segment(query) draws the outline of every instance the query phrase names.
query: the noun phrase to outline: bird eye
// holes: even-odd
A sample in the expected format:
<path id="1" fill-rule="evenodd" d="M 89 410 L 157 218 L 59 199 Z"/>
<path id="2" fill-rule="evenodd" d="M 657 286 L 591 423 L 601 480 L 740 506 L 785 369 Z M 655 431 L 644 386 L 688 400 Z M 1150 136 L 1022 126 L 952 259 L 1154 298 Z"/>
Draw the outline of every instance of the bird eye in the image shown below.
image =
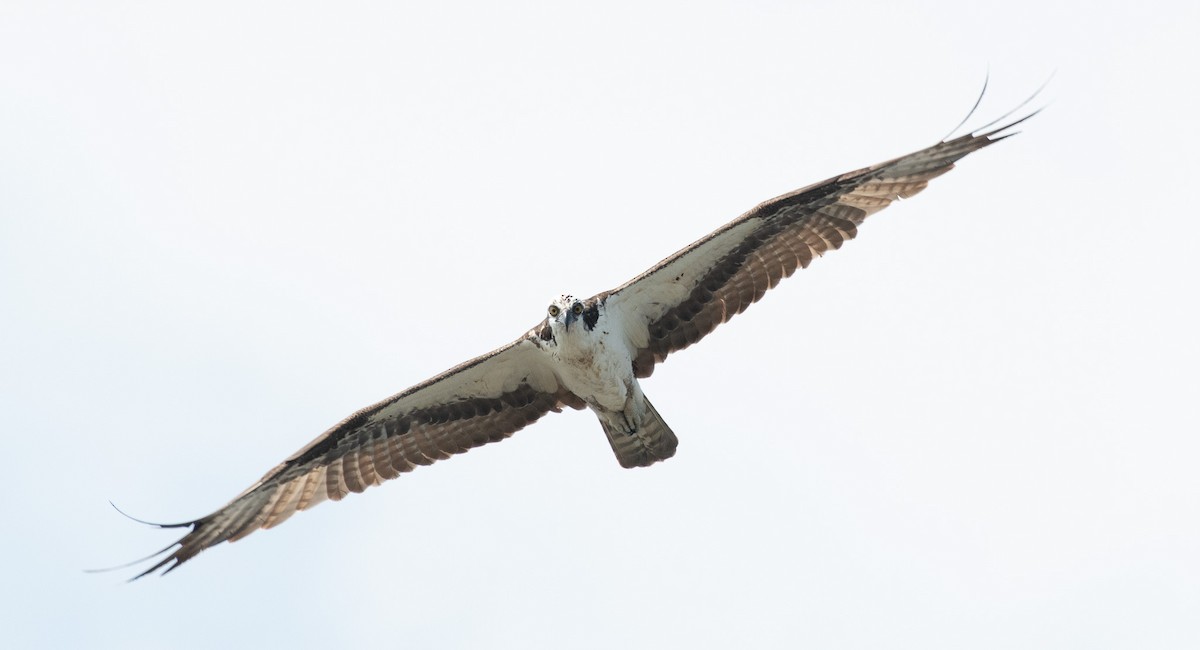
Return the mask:
<path id="1" fill-rule="evenodd" d="M 548 309 L 548 314 L 549 312 L 550 317 L 556 317 L 560 312 L 559 307 L 555 305 L 551 305 Z"/>
<path id="2" fill-rule="evenodd" d="M 584 311 L 583 307 L 581 303 L 576 302 L 572 308 L 572 312 L 576 315 L 580 315 Z"/>

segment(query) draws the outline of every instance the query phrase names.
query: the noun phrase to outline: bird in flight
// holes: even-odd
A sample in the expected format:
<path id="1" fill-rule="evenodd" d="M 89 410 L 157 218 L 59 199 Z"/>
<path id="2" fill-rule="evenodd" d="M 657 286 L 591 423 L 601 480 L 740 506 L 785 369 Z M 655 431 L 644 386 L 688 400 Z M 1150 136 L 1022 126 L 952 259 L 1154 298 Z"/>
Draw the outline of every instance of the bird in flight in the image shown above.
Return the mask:
<path id="1" fill-rule="evenodd" d="M 193 521 L 155 526 L 191 529 L 174 543 L 143 560 L 159 560 L 133 579 L 161 570 L 164 575 L 214 545 L 238 540 L 258 530 L 273 527 L 327 499 L 336 501 L 420 467 L 507 437 L 549 413 L 568 408 L 593 410 L 621 467 L 645 467 L 674 456 L 678 438 L 645 394 L 640 382 L 672 354 L 693 344 L 749 307 L 783 279 L 855 236 L 864 219 L 899 199 L 912 197 L 966 156 L 1014 134 L 1013 128 L 1036 113 L 995 126 L 1026 105 L 1028 100 L 1005 116 L 969 134 L 947 138 L 927 148 L 805 187 L 762 203 L 617 288 L 584 299 L 565 294 L 551 301 L 541 322 L 514 341 L 350 415 L 265 474 L 262 478 L 217 511 Z"/>

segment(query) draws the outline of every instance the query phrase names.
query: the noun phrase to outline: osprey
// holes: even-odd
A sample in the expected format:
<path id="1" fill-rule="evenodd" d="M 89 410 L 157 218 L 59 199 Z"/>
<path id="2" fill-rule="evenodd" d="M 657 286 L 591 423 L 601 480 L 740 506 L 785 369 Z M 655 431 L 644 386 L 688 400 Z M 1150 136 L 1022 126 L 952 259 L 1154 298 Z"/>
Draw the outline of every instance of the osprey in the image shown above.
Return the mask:
<path id="1" fill-rule="evenodd" d="M 671 354 L 688 347 L 759 300 L 770 289 L 819 256 L 853 238 L 864 219 L 899 199 L 914 196 L 963 157 L 1012 135 L 1010 129 L 1035 113 L 988 130 L 1012 112 L 979 130 L 879 164 L 831 178 L 762 203 L 616 289 L 580 299 L 565 294 L 551 302 L 542 321 L 514 341 L 348 416 L 270 471 L 226 505 L 201 519 L 175 524 L 152 524 L 164 528 L 190 527 L 184 536 L 145 560 L 171 552 L 134 579 L 162 569 L 164 575 L 208 548 L 281 524 L 295 513 L 329 499 L 336 501 L 416 468 L 509 436 L 548 413 L 568 408 L 593 410 L 621 466 L 642 468 L 674 456 L 678 438 L 646 396 L 640 382 Z"/>

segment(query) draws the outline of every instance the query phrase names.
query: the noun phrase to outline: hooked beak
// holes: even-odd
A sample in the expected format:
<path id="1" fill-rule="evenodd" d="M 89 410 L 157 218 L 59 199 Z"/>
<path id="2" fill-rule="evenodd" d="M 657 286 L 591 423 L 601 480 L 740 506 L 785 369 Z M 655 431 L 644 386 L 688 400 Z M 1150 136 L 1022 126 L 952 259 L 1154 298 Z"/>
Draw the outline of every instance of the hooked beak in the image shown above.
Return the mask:
<path id="1" fill-rule="evenodd" d="M 577 316 L 573 310 L 567 310 L 563 318 L 564 327 L 567 332 L 569 332 L 569 329 L 572 323 L 577 320 Z"/>

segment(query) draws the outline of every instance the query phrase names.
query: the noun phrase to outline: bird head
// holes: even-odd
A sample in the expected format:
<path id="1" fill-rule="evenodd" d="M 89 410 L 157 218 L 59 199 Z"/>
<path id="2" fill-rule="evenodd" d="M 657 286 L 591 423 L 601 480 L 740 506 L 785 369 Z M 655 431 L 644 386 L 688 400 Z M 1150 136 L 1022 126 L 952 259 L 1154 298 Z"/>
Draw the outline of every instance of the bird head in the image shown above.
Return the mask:
<path id="1" fill-rule="evenodd" d="M 560 325 L 566 330 L 581 317 L 585 309 L 584 303 L 570 295 L 564 294 L 553 300 L 547 310 L 549 321 L 552 325 L 556 323 Z"/>
<path id="2" fill-rule="evenodd" d="M 594 327 L 599 316 L 599 309 L 595 300 L 580 300 L 570 295 L 564 294 L 553 300 L 547 309 L 547 319 L 546 324 L 542 331 L 542 338 L 548 341 L 552 339 L 557 340 L 559 335 L 570 335 L 574 332 L 589 331 Z"/>

